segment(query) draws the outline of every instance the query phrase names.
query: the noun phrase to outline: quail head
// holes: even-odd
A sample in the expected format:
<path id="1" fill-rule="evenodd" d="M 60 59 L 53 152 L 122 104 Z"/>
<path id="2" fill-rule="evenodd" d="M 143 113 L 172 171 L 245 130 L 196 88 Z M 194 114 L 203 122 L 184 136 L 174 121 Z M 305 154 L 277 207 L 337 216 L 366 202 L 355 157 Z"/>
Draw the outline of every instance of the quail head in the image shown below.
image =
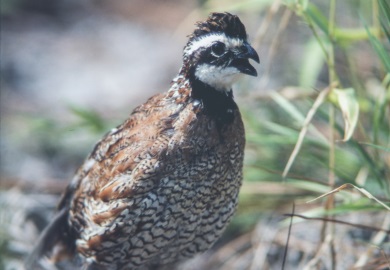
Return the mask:
<path id="1" fill-rule="evenodd" d="M 210 248 L 221 235 L 235 211 L 242 179 L 245 138 L 243 124 L 239 110 L 233 98 L 232 85 L 242 74 L 257 76 L 255 68 L 249 63 L 249 59 L 259 62 L 258 55 L 248 42 L 245 27 L 237 16 L 227 13 L 213 13 L 203 22 L 198 22 L 184 49 L 182 66 L 167 92 L 155 95 L 134 110 L 125 122 L 105 135 L 79 169 L 64 193 L 60 202 L 57 215 L 43 232 L 38 243 L 27 263 L 31 270 L 38 265 L 42 257 L 47 256 L 56 261 L 66 258 L 76 261 L 84 269 L 128 270 L 133 269 L 160 269 L 174 264 Z"/>

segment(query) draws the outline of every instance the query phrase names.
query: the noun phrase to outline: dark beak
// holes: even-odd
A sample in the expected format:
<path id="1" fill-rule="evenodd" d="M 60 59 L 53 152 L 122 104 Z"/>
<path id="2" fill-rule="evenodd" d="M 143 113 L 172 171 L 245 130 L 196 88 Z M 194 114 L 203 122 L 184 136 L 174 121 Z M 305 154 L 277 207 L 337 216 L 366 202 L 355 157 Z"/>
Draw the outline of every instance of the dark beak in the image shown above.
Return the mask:
<path id="1" fill-rule="evenodd" d="M 257 72 L 255 68 L 249 63 L 249 59 L 251 59 L 257 62 L 258 63 L 260 63 L 259 57 L 256 51 L 247 43 L 244 44 L 244 45 L 240 47 L 238 51 L 234 54 L 233 59 L 229 65 L 230 66 L 237 68 L 241 73 L 256 77 L 257 76 Z"/>

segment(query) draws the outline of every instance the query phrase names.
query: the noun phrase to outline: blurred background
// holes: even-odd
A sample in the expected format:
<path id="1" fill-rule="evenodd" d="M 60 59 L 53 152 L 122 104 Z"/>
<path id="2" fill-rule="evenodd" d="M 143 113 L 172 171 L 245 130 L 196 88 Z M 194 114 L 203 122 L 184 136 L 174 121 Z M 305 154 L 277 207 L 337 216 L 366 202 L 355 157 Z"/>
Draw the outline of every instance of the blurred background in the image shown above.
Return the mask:
<path id="1" fill-rule="evenodd" d="M 356 0 L 335 1 L 207 0 L 191 1 L 169 0 L 34 0 L 1 0 L 1 24 L 0 221 L 0 269 L 22 269 L 22 261 L 30 251 L 40 232 L 53 216 L 60 194 L 97 141 L 110 129 L 121 123 L 135 107 L 154 94 L 166 91 L 181 65 L 182 50 L 196 21 L 205 19 L 211 11 L 228 11 L 238 15 L 246 26 L 250 41 L 260 55 L 261 64 L 255 66 L 260 76 L 246 78 L 235 87 L 234 93 L 246 126 L 247 144 L 243 184 L 238 212 L 222 238 L 210 251 L 183 265 L 182 269 L 306 269 L 390 269 L 390 129 L 389 101 L 390 97 L 390 6 L 387 0 L 372 1 Z"/>

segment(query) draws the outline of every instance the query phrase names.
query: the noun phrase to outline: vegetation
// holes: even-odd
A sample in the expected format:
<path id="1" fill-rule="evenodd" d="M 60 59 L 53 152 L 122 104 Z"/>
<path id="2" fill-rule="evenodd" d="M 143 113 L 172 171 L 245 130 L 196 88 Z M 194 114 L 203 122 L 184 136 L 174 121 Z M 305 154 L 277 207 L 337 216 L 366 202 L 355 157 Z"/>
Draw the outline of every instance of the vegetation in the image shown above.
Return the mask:
<path id="1" fill-rule="evenodd" d="M 328 269 L 343 269 L 340 265 L 343 255 L 337 253 L 342 236 L 337 234 L 335 227 L 341 226 L 338 221 L 348 221 L 352 215 L 359 216 L 381 214 L 380 222 L 356 218 L 356 223 L 351 222 L 347 226 L 358 228 L 365 223 L 372 235 L 372 239 L 361 239 L 365 244 L 366 252 L 356 252 L 353 263 L 343 267 L 369 267 L 368 261 L 374 257 L 371 244 L 375 246 L 382 265 L 390 266 L 390 240 L 388 236 L 390 227 L 390 116 L 389 112 L 390 90 L 390 4 L 385 1 L 344 1 L 344 5 L 354 10 L 356 18 L 343 20 L 341 12 L 336 13 L 341 3 L 334 0 L 325 3 L 298 1 L 271 2 L 266 15 L 259 28 L 271 25 L 273 20 L 279 20 L 268 55 L 273 56 L 279 45 L 288 25 L 295 22 L 294 27 L 308 27 L 312 33 L 302 42 L 306 43 L 298 67 L 296 84 L 282 86 L 279 91 L 271 91 L 260 97 L 243 111 L 246 122 L 248 147 L 245 171 L 245 183 L 243 189 L 239 214 L 235 220 L 237 224 L 244 220 L 255 222 L 254 216 L 278 209 L 290 212 L 294 222 L 304 222 L 308 226 L 312 226 L 308 219 L 314 218 L 323 222 L 318 232 L 319 239 L 316 249 L 300 262 L 306 267 L 321 267 L 322 246 L 329 248 Z M 257 9 L 252 6 L 264 7 L 264 1 L 243 1 L 237 9 L 247 11 Z M 281 220 L 280 226 L 288 226 L 288 220 Z M 285 242 L 287 250 L 296 248 Z M 347 20 L 353 27 L 343 25 Z M 371 254 L 363 260 L 363 255 Z M 364 53 L 368 59 L 362 59 Z M 375 264 L 380 269 L 381 263 Z"/>

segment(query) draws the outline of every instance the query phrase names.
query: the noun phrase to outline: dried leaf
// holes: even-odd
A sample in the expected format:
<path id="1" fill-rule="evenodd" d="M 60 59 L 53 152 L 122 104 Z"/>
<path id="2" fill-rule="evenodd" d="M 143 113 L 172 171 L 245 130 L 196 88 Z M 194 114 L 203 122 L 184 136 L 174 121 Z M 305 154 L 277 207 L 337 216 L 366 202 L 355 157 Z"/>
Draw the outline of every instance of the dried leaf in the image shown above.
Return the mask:
<path id="1" fill-rule="evenodd" d="M 347 88 L 345 89 L 333 89 L 333 95 L 335 96 L 343 115 L 345 125 L 344 130 L 344 136 L 343 141 L 347 141 L 351 138 L 356 126 L 358 120 L 359 112 L 359 106 L 355 92 L 354 88 Z"/>

